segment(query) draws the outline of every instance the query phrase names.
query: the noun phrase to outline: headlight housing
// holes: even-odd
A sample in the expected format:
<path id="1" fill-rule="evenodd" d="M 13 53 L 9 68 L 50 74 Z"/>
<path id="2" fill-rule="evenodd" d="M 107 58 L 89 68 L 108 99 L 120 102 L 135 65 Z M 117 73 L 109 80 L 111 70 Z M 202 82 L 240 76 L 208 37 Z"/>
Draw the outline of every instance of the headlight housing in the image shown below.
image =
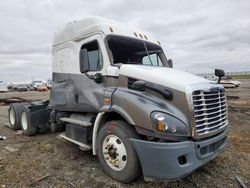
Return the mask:
<path id="1" fill-rule="evenodd" d="M 165 113 L 159 112 L 154 112 L 152 113 L 151 114 L 151 118 L 154 128 L 156 132 L 160 132 L 164 134 L 174 135 L 187 136 L 188 136 L 188 131 L 186 125 L 181 121 L 175 117 L 171 115 Z"/>

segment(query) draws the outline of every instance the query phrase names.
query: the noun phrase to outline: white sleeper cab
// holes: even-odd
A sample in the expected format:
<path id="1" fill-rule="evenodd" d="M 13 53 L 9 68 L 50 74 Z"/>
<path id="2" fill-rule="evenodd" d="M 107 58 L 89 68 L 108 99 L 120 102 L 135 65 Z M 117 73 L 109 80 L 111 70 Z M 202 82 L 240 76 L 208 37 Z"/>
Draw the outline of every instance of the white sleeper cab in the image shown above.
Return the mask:
<path id="1" fill-rule="evenodd" d="M 180 179 L 214 158 L 225 149 L 228 123 L 226 97 L 224 88 L 220 83 L 220 78 L 224 76 L 224 71 L 216 69 L 215 75 L 219 77 L 218 83 L 212 83 L 205 79 L 180 70 L 174 69 L 172 60 L 167 58 L 159 42 L 147 33 L 117 22 L 97 17 L 92 17 L 70 23 L 57 30 L 54 35 L 52 55 L 52 85 L 49 102 L 39 101 L 31 103 L 19 103 L 11 104 L 9 110 L 10 127 L 16 130 L 23 129 L 24 134 L 31 136 L 43 131 L 60 132 L 61 137 L 80 146 L 83 150 L 93 150 L 93 155 L 97 155 L 103 169 L 109 176 L 118 181 L 126 183 L 133 181 L 142 174 L 146 181 L 160 181 Z"/>

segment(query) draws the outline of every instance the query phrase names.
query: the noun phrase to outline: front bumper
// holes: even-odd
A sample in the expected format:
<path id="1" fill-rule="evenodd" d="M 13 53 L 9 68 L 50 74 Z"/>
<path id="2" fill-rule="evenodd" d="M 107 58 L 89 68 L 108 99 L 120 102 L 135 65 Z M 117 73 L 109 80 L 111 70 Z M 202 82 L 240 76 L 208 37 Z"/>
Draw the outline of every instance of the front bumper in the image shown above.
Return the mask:
<path id="1" fill-rule="evenodd" d="M 223 151 L 226 145 L 227 130 L 214 137 L 200 142 L 188 141 L 169 143 L 163 143 L 146 141 L 134 139 L 130 139 L 139 157 L 145 181 L 151 181 L 174 180 L 179 179 L 185 176 L 214 158 Z"/>

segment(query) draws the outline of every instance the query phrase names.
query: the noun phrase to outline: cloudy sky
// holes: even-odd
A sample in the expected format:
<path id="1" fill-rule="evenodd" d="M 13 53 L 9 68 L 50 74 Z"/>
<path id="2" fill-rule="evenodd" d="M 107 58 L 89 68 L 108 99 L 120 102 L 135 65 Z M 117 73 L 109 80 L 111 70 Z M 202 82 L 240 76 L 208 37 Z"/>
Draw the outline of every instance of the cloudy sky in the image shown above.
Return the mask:
<path id="1" fill-rule="evenodd" d="M 221 68 L 227 71 L 250 71 L 250 1 L 246 0 L 219 0 L 209 0 L 205 1 L 193 0 L 164 0 L 160 1 L 154 0 L 115 0 L 111 1 L 105 0 L 42 0 L 38 1 L 30 0 L 0 0 L 0 79 L 8 82 L 25 81 L 29 81 L 32 79 L 41 79 L 45 80 L 51 76 L 51 45 L 54 32 L 58 26 L 74 20 L 78 20 L 87 16 L 100 16 L 127 23 L 138 28 L 151 32 L 161 43 L 167 56 L 173 59 L 175 68 L 179 68 L 188 71 L 196 73 L 212 72 L 214 68 Z"/>

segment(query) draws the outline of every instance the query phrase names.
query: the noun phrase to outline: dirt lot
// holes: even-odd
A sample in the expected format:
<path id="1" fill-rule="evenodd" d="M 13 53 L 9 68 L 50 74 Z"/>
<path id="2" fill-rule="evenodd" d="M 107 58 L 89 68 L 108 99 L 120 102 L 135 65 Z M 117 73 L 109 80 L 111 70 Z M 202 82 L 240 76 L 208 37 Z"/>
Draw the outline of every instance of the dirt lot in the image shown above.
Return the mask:
<path id="1" fill-rule="evenodd" d="M 7 116 L 7 106 L 0 106 L 0 135 L 4 135 L 8 138 L 0 143 L 0 187 L 94 187 L 240 187 L 234 176 L 239 176 L 248 187 L 250 187 L 250 80 L 244 80 L 240 88 L 227 90 L 227 94 L 231 96 L 240 96 L 240 99 L 228 100 L 229 110 L 229 117 L 230 125 L 228 137 L 228 144 L 225 152 L 215 159 L 180 181 L 165 183 L 145 183 L 142 178 L 128 185 L 121 184 L 113 180 L 103 173 L 97 158 L 93 156 L 91 151 L 80 151 L 77 146 L 68 142 L 56 138 L 57 134 L 43 134 L 32 137 L 28 137 L 16 134 L 5 125 L 8 121 Z M 28 99 L 44 99 L 48 98 L 48 93 L 30 92 L 12 93 L 0 94 L 0 99 L 4 97 L 12 95 L 24 97 Z"/>

